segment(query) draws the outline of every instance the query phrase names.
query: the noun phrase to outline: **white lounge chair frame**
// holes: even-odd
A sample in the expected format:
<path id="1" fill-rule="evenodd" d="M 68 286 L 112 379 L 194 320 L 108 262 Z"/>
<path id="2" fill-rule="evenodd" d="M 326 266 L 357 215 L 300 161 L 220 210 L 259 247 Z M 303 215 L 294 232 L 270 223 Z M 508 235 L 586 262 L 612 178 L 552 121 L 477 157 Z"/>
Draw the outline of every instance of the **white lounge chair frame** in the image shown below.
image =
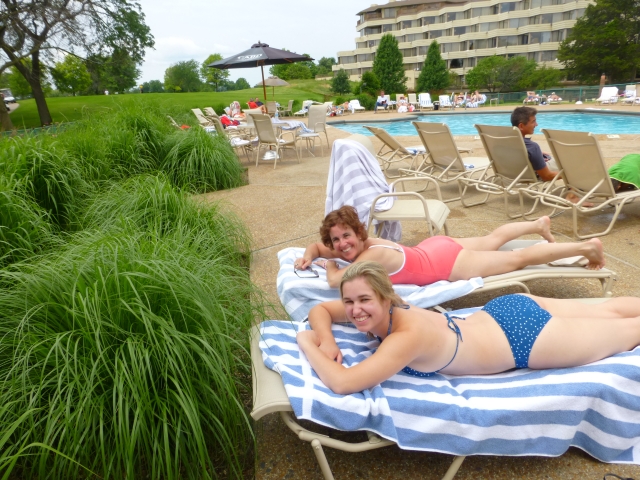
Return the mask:
<path id="1" fill-rule="evenodd" d="M 362 112 L 366 111 L 365 107 L 361 106 L 359 102 L 359 100 L 355 99 L 351 100 L 349 102 L 353 109 L 355 113 L 362 111 Z"/>
<path id="2" fill-rule="evenodd" d="M 542 188 L 543 183 L 537 177 L 529 160 L 527 150 L 522 135 L 516 127 L 481 125 L 475 125 L 490 161 L 490 167 L 493 172 L 492 176 L 482 179 L 476 179 L 468 177 L 457 178 L 462 206 L 469 207 L 486 203 L 490 195 L 501 195 L 504 200 L 504 205 L 507 216 L 512 219 L 522 217 L 524 213 L 511 214 L 508 205 L 509 196 L 519 195 L 518 190 L 522 188 Z M 474 187 L 477 191 L 485 194 L 484 198 L 475 202 L 468 202 L 464 197 L 470 189 L 469 187 Z M 537 207 L 540 201 L 536 200 L 532 208 L 525 214 L 530 215 Z"/>
<path id="3" fill-rule="evenodd" d="M 225 129 L 221 122 L 218 118 L 212 118 L 212 123 L 213 123 L 218 134 L 226 137 L 229 141 L 234 150 L 241 149 L 245 154 L 248 160 L 250 160 L 248 151 L 252 150 L 252 145 L 251 141 L 247 139 L 243 133 L 236 129 Z"/>
<path id="4" fill-rule="evenodd" d="M 621 105 L 634 105 L 636 101 L 637 95 L 637 87 L 634 83 L 633 85 L 627 85 L 625 89 L 625 96 L 622 101 Z M 630 92 L 628 96 L 627 92 Z"/>
<path id="5" fill-rule="evenodd" d="M 600 97 L 595 101 L 595 104 L 608 104 L 617 103 L 618 95 L 618 87 L 603 87 Z"/>
<path id="6" fill-rule="evenodd" d="M 414 93 L 409 93 L 408 96 L 408 103 L 409 105 L 413 105 L 415 109 L 418 109 L 420 105 L 416 97 L 416 94 Z"/>
<path id="7" fill-rule="evenodd" d="M 431 98 L 429 93 L 421 93 L 418 95 L 418 99 L 419 107 L 420 111 L 425 110 L 433 110 L 434 108 Z"/>
<path id="8" fill-rule="evenodd" d="M 555 209 L 572 211 L 573 233 L 576 238 L 583 239 L 606 235 L 610 232 L 622 209 L 626 204 L 640 198 L 640 190 L 627 191 L 618 193 L 614 190 L 596 138 L 592 133 L 542 129 L 546 139 L 559 168 L 559 176 L 564 180 L 564 184 L 542 191 L 526 189 L 520 192 L 521 202 L 524 196 L 532 198 Z M 587 213 L 598 212 L 610 206 L 616 208 L 606 229 L 600 232 L 591 234 L 581 234 L 578 227 L 578 213 Z M 565 198 L 569 190 L 581 198 L 576 204 Z M 593 203 L 592 207 L 583 206 L 587 203 Z"/>
<path id="9" fill-rule="evenodd" d="M 487 157 L 467 157 L 463 159 L 460 155 L 461 150 L 468 153 L 471 149 L 459 149 L 456 145 L 450 130 L 446 124 L 427 122 L 412 122 L 418 133 L 426 152 L 423 162 L 415 169 L 400 169 L 401 174 L 407 176 L 431 178 L 437 182 L 444 184 L 456 181 L 462 177 L 472 177 L 476 175 L 477 180 L 483 180 L 489 171 L 490 161 Z M 445 203 L 460 200 L 462 194 L 456 197 L 444 200 Z M 474 164 L 474 168 L 466 169 L 464 161 Z"/>
<path id="10" fill-rule="evenodd" d="M 409 147 L 419 149 L 419 151 L 415 154 L 408 150 L 387 132 L 383 129 L 377 127 L 364 125 L 364 128 L 368 129 L 371 133 L 377 137 L 383 144 L 379 151 L 375 155 L 379 162 L 382 170 L 387 178 L 399 178 L 402 174 L 394 175 L 390 175 L 389 170 L 390 166 L 395 163 L 405 161 L 411 163 L 409 168 L 413 168 L 417 159 L 421 159 L 421 165 L 424 161 L 426 153 L 423 147 Z"/>
<path id="11" fill-rule="evenodd" d="M 205 116 L 201 109 L 197 108 L 190 109 L 202 127 L 213 127 L 215 126 L 212 121 Z"/>
<path id="12" fill-rule="evenodd" d="M 449 96 L 447 95 L 440 95 L 439 98 L 439 109 L 442 110 L 446 109 L 453 110 L 453 105 Z"/>
<path id="13" fill-rule="evenodd" d="M 268 414 L 277 412 L 287 427 L 291 429 L 300 440 L 310 443 L 323 476 L 325 480 L 333 480 L 334 477 L 322 447 L 327 447 L 350 453 L 361 452 L 381 448 L 396 444 L 373 433 L 366 430 L 368 441 L 353 443 L 335 439 L 302 427 L 292 415 L 293 410 L 280 375 L 265 366 L 259 345 L 260 335 L 259 326 L 253 326 L 250 331 L 250 349 L 253 368 L 252 380 L 253 388 L 253 407 L 251 413 L 252 418 L 257 421 Z M 466 456 L 455 456 L 442 480 L 452 480 L 465 460 Z M 604 302 L 606 298 L 582 298 L 576 300 L 588 304 L 595 304 Z M 438 310 L 443 310 L 439 307 L 434 308 Z"/>

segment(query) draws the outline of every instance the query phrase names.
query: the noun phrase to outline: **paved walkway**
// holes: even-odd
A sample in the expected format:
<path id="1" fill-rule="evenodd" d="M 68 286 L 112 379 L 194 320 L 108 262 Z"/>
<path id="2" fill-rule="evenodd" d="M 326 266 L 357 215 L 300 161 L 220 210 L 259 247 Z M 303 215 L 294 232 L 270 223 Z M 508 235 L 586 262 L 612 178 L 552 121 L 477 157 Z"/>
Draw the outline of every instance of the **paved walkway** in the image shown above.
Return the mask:
<path id="1" fill-rule="evenodd" d="M 278 266 L 276 255 L 279 250 L 291 246 L 303 247 L 319 238 L 318 229 L 323 217 L 329 154 L 325 144 L 323 156 L 317 146 L 315 158 L 304 151 L 299 165 L 291 152 L 287 152 L 274 171 L 271 163 L 263 162 L 256 168 L 254 156 L 250 164 L 243 158 L 249 169 L 249 185 L 235 189 L 206 195 L 207 200 L 224 202 L 245 221 L 252 233 L 254 242 L 251 272 L 252 279 L 274 303 L 279 304 L 275 285 Z M 602 464 L 577 449 L 572 449 L 560 458 L 528 457 L 468 457 L 455 478 L 461 480 L 484 478 L 499 479 L 525 478 L 530 479 L 601 479 L 606 472 L 613 472 L 622 476 L 640 478 L 640 466 Z M 395 447 L 356 454 L 324 449 L 336 478 L 432 479 L 441 478 L 453 458 L 443 454 L 403 451 Z M 261 419 L 258 425 L 259 460 L 255 478 L 267 480 L 289 478 L 323 479 L 309 444 L 301 441 L 284 425 L 276 413 Z M 613 291 L 615 296 L 631 295 L 640 296 L 640 201 L 624 209 L 611 234 L 602 238 L 608 267 L 619 274 Z M 448 222 L 451 236 L 464 237 L 484 235 L 507 221 L 500 199 L 491 199 L 487 205 L 466 209 L 458 202 L 450 203 L 451 212 Z M 533 294 L 566 299 L 600 295 L 599 282 L 586 280 L 546 281 L 529 282 Z M 608 165 L 612 164 L 625 154 L 640 152 L 640 135 L 624 135 L 619 139 L 598 138 Z M 571 215 L 564 214 L 552 219 L 552 230 L 558 242 L 571 241 Z M 414 245 L 427 236 L 425 225 L 419 222 L 406 222 L 403 226 L 403 244 Z M 473 295 L 450 302 L 445 306 L 458 307 L 481 305 L 498 293 Z M 456 137 L 457 145 L 473 147 L 473 156 L 484 156 L 480 140 L 471 137 Z M 364 433 L 341 433 L 314 426 L 317 431 L 353 441 L 363 441 Z M 329 140 L 348 137 L 346 132 L 329 127 Z M 609 213 L 593 216 L 589 221 L 599 226 L 606 224 Z M 417 137 L 399 137 L 400 142 L 406 146 L 420 144 Z M 369 113 L 353 116 L 364 121 L 380 118 Z M 456 185 L 443 189 L 444 196 L 457 194 Z M 547 151 L 544 135 L 535 135 L 534 139 Z M 543 112 L 568 107 L 564 105 L 544 107 Z M 616 107 L 624 111 L 635 109 L 640 113 L 640 107 Z M 478 113 L 500 108 L 482 108 Z M 382 118 L 400 116 L 393 112 Z"/>

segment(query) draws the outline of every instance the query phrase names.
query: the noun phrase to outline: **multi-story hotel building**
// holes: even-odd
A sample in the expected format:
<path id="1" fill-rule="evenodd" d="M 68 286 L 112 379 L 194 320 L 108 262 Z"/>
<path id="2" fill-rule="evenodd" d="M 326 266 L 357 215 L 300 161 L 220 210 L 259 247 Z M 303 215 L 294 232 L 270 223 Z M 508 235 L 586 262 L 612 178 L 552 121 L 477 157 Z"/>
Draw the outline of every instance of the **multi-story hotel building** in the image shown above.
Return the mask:
<path id="1" fill-rule="evenodd" d="M 475 66 L 480 59 L 494 55 L 523 56 L 554 68 L 563 68 L 556 58 L 559 44 L 566 36 L 592 0 L 396 0 L 391 0 L 387 4 L 370 6 L 358 13 L 356 50 L 338 52 L 338 65 L 333 65 L 333 70 L 345 69 L 352 80 L 358 80 L 362 74 L 372 68 L 376 50 L 382 36 L 388 33 L 395 35 L 404 58 L 408 89 L 413 90 L 431 43 L 436 38 L 448 67 L 463 79 L 467 71 Z"/>

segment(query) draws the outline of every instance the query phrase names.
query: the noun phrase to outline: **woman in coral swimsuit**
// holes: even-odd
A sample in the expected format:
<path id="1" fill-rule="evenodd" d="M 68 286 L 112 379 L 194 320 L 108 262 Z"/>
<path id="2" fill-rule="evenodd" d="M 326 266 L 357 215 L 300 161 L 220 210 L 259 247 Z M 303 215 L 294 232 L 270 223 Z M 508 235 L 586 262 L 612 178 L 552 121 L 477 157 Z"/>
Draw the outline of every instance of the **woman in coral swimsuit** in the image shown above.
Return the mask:
<path id="1" fill-rule="evenodd" d="M 473 375 L 497 373 L 515 368 L 545 369 L 578 366 L 635 348 L 640 342 L 640 298 L 620 297 L 598 304 L 585 304 L 571 300 L 552 299 L 520 294 L 502 296 L 488 302 L 482 310 L 462 320 L 446 313 L 440 314 L 404 304 L 394 291 L 384 268 L 376 262 L 359 262 L 348 267 L 340 285 L 341 300 L 321 303 L 310 310 L 309 323 L 312 329 L 298 333 L 297 341 L 314 370 L 327 387 L 339 394 L 347 394 L 371 388 L 399 372 L 418 377 L 428 377 L 440 372 L 451 375 Z M 342 364 L 342 355 L 331 332 L 331 323 L 351 321 L 359 331 L 375 335 L 381 344 L 372 355 L 358 365 L 346 369 Z"/>
<path id="2" fill-rule="evenodd" d="M 360 222 L 356 210 L 349 205 L 327 214 L 320 229 L 322 243 L 313 243 L 307 247 L 303 256 L 294 262 L 294 269 L 307 269 L 317 257 L 338 258 L 349 262 L 374 261 L 383 265 L 394 284 L 414 284 L 422 286 L 442 280 L 456 281 L 501 274 L 521 269 L 529 265 L 538 265 L 573 256 L 584 256 L 589 260 L 588 269 L 601 269 L 605 264 L 602 243 L 597 239 L 579 243 L 555 243 L 550 231 L 550 221 L 547 216 L 531 222 L 516 222 L 503 225 L 485 237 L 463 238 L 454 238 L 438 236 L 428 238 L 415 247 L 408 247 L 382 239 L 368 238 L 365 225 Z M 539 234 L 549 242 L 535 245 L 518 251 L 497 251 L 502 245 L 525 234 Z M 328 284 L 337 289 L 345 269 L 339 269 L 335 261 L 328 260 L 315 263 L 326 269 Z"/>

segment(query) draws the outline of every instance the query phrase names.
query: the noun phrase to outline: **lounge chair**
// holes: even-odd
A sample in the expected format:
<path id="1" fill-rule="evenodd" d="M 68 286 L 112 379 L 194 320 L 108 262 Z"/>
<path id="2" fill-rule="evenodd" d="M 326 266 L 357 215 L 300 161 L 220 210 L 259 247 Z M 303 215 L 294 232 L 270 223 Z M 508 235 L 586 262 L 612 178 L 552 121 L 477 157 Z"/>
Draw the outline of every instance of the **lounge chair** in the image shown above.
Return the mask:
<path id="1" fill-rule="evenodd" d="M 218 114 L 215 111 L 212 107 L 205 107 L 204 110 L 204 114 L 208 119 L 215 118 L 219 118 Z"/>
<path id="2" fill-rule="evenodd" d="M 361 106 L 358 99 L 352 99 L 354 100 L 350 100 L 349 102 L 351 106 L 355 113 L 356 112 L 362 111 L 364 112 L 366 110 L 365 107 Z"/>
<path id="3" fill-rule="evenodd" d="M 402 146 L 398 141 L 382 128 L 364 125 L 364 128 L 368 129 L 371 133 L 377 137 L 383 144 L 379 151 L 375 155 L 379 162 L 382 170 L 387 178 L 398 178 L 402 175 L 391 175 L 388 173 L 391 165 L 397 162 L 410 162 L 409 168 L 414 168 L 416 160 L 419 159 L 423 162 L 426 154 L 424 146 L 406 147 Z"/>
<path id="4" fill-rule="evenodd" d="M 625 93 L 622 101 L 622 105 L 633 105 L 636 101 L 637 96 L 637 92 L 636 85 L 634 84 L 632 85 L 627 85 L 625 89 Z"/>
<path id="5" fill-rule="evenodd" d="M 400 169 L 401 174 L 415 177 L 428 177 L 442 184 L 453 182 L 462 177 L 471 177 L 475 174 L 477 179 L 482 180 L 486 177 L 490 163 L 489 159 L 485 157 L 468 157 L 462 158 L 451 133 L 447 125 L 443 123 L 421 122 L 412 122 L 418 133 L 427 154 L 422 164 L 415 169 Z M 461 196 L 444 200 L 447 203 L 452 201 L 459 200 Z"/>
<path id="6" fill-rule="evenodd" d="M 414 106 L 415 109 L 418 109 L 420 105 L 416 97 L 416 94 L 414 93 L 409 93 L 408 96 L 408 104 Z"/>
<path id="7" fill-rule="evenodd" d="M 395 185 L 389 186 L 375 158 L 373 146 L 369 138 L 362 135 L 353 135 L 343 140 L 336 140 L 333 145 L 327 185 L 327 195 L 324 215 L 345 205 L 353 205 L 357 211 L 360 221 L 365 224 L 370 232 L 376 231 L 376 235 L 395 241 L 401 240 L 401 229 L 400 220 L 424 220 L 427 224 L 427 231 L 431 234 L 446 228 L 446 220 L 449 210 L 445 204 L 437 200 L 426 199 L 416 192 L 404 192 L 392 193 Z M 440 192 L 436 184 L 436 193 Z M 405 182 L 401 179 L 396 182 Z"/>
<path id="8" fill-rule="evenodd" d="M 559 104 L 562 102 L 562 98 L 556 95 L 554 91 L 548 98 L 548 100 L 547 98 L 548 104 Z"/>
<path id="9" fill-rule="evenodd" d="M 540 97 L 537 95 L 535 91 L 527 91 L 527 95 L 523 101 L 523 105 L 529 104 L 533 104 L 538 105 L 540 101 Z"/>
<path id="10" fill-rule="evenodd" d="M 215 126 L 212 121 L 205 116 L 201 109 L 197 108 L 191 109 L 192 112 L 202 127 L 213 127 Z"/>
<path id="11" fill-rule="evenodd" d="M 302 102 L 302 109 L 294 113 L 294 116 L 306 116 L 308 113 L 308 107 L 314 103 L 312 100 L 306 100 Z"/>
<path id="12" fill-rule="evenodd" d="M 390 95 L 388 94 L 384 95 L 384 96 L 387 102 L 389 109 L 393 109 L 396 108 L 397 102 L 398 101 L 392 101 Z"/>
<path id="13" fill-rule="evenodd" d="M 277 112 L 278 114 L 277 103 L 274 101 L 267 101 L 265 105 L 267 112 L 268 115 L 272 117 L 276 115 Z"/>
<path id="14" fill-rule="evenodd" d="M 279 115 L 282 116 L 292 116 L 293 114 L 292 109 L 294 101 L 295 100 L 289 100 L 288 102 L 288 106 L 285 108 L 280 110 Z"/>
<path id="15" fill-rule="evenodd" d="M 433 110 L 434 108 L 431 98 L 429 93 L 420 93 L 418 97 L 419 104 L 419 108 L 421 111 L 424 110 Z"/>
<path id="16" fill-rule="evenodd" d="M 623 207 L 628 203 L 640 198 L 640 190 L 625 191 L 617 193 L 614 189 L 595 136 L 590 133 L 542 129 L 547 141 L 560 170 L 559 171 L 564 183 L 551 190 L 540 191 L 525 189 L 520 193 L 521 197 L 529 197 L 539 201 L 543 204 L 559 210 L 571 210 L 573 217 L 573 234 L 580 239 L 585 239 L 609 234 Z M 609 207 L 616 207 L 606 229 L 598 233 L 584 234 L 579 233 L 577 218 L 578 213 L 584 214 L 596 212 L 607 212 Z M 580 198 L 576 204 L 565 198 L 569 190 Z"/>
<path id="17" fill-rule="evenodd" d="M 307 132 L 298 134 L 298 138 L 303 140 L 306 142 L 307 150 L 311 155 L 315 156 L 309 148 L 309 145 L 312 144 L 312 149 L 315 145 L 315 141 L 317 138 L 320 142 L 321 148 L 321 155 L 324 156 L 323 151 L 322 142 L 320 137 L 320 133 L 324 133 L 328 149 L 330 148 L 326 129 L 326 116 L 327 106 L 326 105 L 312 105 L 309 107 L 308 126 L 307 125 L 308 130 L 312 130 L 312 134 Z"/>
<path id="18" fill-rule="evenodd" d="M 242 133 L 236 129 L 224 128 L 221 122 L 218 118 L 213 118 L 212 121 L 215 127 L 216 132 L 220 135 L 228 139 L 232 147 L 236 150 L 241 149 L 245 154 L 248 160 L 250 160 L 248 152 L 252 149 L 252 144 L 250 140 L 246 139 Z"/>
<path id="19" fill-rule="evenodd" d="M 595 104 L 606 104 L 617 103 L 618 95 L 618 87 L 603 87 L 600 97 L 595 101 Z"/>
<path id="20" fill-rule="evenodd" d="M 263 147 L 267 147 L 270 149 L 275 149 L 274 170 L 281 151 L 288 149 L 294 149 L 299 163 L 300 159 L 297 147 L 297 130 L 284 131 L 277 135 L 274 130 L 270 117 L 267 115 L 259 114 L 250 114 L 257 132 L 258 138 L 258 144 L 256 150 L 256 168 L 258 165 L 260 152 Z M 289 141 L 282 138 L 285 135 L 293 135 Z"/>
<path id="21" fill-rule="evenodd" d="M 167 115 L 167 116 L 169 119 L 172 126 L 178 129 L 182 129 L 182 128 L 171 116 Z"/>
<path id="22" fill-rule="evenodd" d="M 485 94 L 480 94 L 480 98 L 475 101 L 465 101 L 464 105 L 465 109 L 470 108 L 477 108 L 481 105 L 485 104 L 487 98 Z"/>
<path id="23" fill-rule="evenodd" d="M 347 452 L 360 452 L 397 444 L 404 449 L 431 451 L 452 455 L 453 460 L 443 479 L 452 480 L 468 455 L 477 454 L 509 456 L 535 455 L 558 456 L 574 445 L 602 461 L 613 463 L 636 463 L 628 455 L 637 448 L 637 438 L 628 434 L 629 430 L 636 431 L 640 426 L 637 415 L 629 415 L 629 406 L 640 403 L 640 393 L 629 386 L 640 382 L 640 348 L 581 367 L 545 370 L 522 370 L 484 376 L 449 376 L 440 374 L 434 377 L 420 379 L 399 373 L 390 380 L 365 392 L 348 395 L 327 394 L 328 390 L 313 374 L 309 364 L 299 353 L 295 338 L 298 331 L 309 327 L 304 322 L 266 321 L 250 330 L 250 346 L 253 369 L 253 405 L 251 416 L 256 421 L 270 413 L 279 413 L 284 423 L 303 441 L 310 442 L 324 479 L 334 479 L 323 446 Z M 349 366 L 361 361 L 378 343 L 350 326 L 337 324 L 333 326 L 340 350 L 351 352 L 343 361 Z M 339 430 L 363 430 L 368 434 L 365 441 L 352 443 L 315 432 L 299 424 L 301 419 Z M 605 299 L 577 299 L 586 304 L 602 303 Z M 431 478 L 433 472 L 422 472 L 423 476 Z"/>
<path id="24" fill-rule="evenodd" d="M 251 116 L 253 114 L 262 114 L 262 109 L 244 109 L 243 112 L 245 115 L 246 125 L 242 125 L 239 127 L 245 129 L 247 135 L 253 135 L 255 132 L 255 127 L 253 119 Z"/>
<path id="25" fill-rule="evenodd" d="M 521 217 L 524 213 L 513 214 L 509 212 L 508 197 L 518 195 L 519 188 L 542 188 L 543 184 L 537 177 L 529 160 L 528 153 L 522 135 L 516 127 L 481 125 L 475 125 L 485 150 L 490 160 L 490 167 L 493 171 L 493 175 L 482 179 L 477 179 L 463 176 L 457 179 L 459 187 L 462 206 L 469 207 L 485 203 L 490 195 L 501 195 L 504 200 L 505 211 L 508 217 L 512 219 Z M 470 202 L 464 198 L 466 194 L 474 190 L 485 194 L 484 198 L 478 201 Z M 540 202 L 536 201 L 531 209 L 525 214 L 530 215 L 536 208 Z"/>
<path id="26" fill-rule="evenodd" d="M 439 109 L 442 110 L 447 109 L 452 110 L 453 108 L 450 97 L 447 95 L 440 95 L 439 98 Z"/>

